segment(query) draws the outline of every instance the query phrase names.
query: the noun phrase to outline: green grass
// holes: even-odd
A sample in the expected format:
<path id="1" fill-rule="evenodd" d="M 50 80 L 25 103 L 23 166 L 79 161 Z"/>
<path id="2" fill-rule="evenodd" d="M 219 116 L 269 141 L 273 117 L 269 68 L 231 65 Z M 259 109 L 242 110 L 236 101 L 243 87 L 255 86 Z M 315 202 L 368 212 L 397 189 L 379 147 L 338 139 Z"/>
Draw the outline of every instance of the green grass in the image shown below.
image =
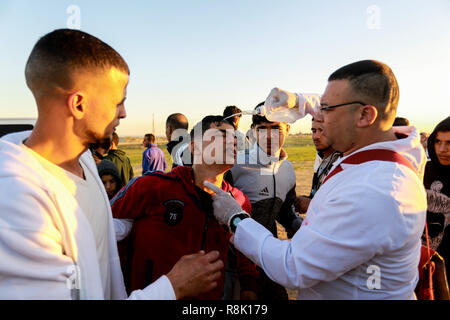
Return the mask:
<path id="1" fill-rule="evenodd" d="M 143 153 L 145 149 L 142 144 L 142 138 L 129 138 L 124 142 L 119 143 L 119 149 L 121 149 L 127 153 L 127 155 L 130 159 L 133 169 L 135 176 L 138 176 L 142 174 L 142 159 Z M 166 148 L 167 140 L 163 139 L 157 139 L 156 143 L 157 143 L 158 147 L 163 151 L 168 165 L 168 170 L 170 170 L 172 166 L 172 160 Z"/>
<path id="2" fill-rule="evenodd" d="M 311 168 L 311 163 L 315 160 L 316 152 L 311 136 L 296 135 L 294 136 L 289 136 L 285 143 L 284 148 L 288 155 L 288 160 L 290 160 L 297 171 L 305 168 Z M 119 148 L 125 151 L 130 159 L 136 176 L 141 175 L 142 155 L 144 148 L 141 142 L 143 138 L 128 138 L 119 144 Z M 172 160 L 166 148 L 167 140 L 163 139 L 158 139 L 157 141 L 158 147 L 164 151 L 169 170 L 172 165 Z"/>
<path id="3" fill-rule="evenodd" d="M 288 155 L 288 160 L 290 160 L 293 165 L 295 170 L 301 169 L 306 167 L 310 168 L 311 164 L 315 159 L 316 154 L 316 150 L 312 140 L 311 136 L 304 136 L 298 135 L 296 136 L 290 136 L 285 143 L 284 148 Z"/>

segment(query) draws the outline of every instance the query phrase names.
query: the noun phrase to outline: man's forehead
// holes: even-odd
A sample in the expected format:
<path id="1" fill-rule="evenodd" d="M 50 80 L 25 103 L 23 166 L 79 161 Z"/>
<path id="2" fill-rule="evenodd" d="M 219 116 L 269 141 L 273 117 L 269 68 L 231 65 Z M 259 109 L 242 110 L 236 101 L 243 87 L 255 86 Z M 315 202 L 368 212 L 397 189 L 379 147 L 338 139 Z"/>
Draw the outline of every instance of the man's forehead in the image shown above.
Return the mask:
<path id="1" fill-rule="evenodd" d="M 329 100 L 333 101 L 345 99 L 350 96 L 351 96 L 351 89 L 350 84 L 348 80 L 334 80 L 329 82 L 326 88 L 324 93 L 321 98 L 321 104 L 329 104 Z"/>
<path id="2" fill-rule="evenodd" d="M 114 67 L 111 67 L 107 73 L 107 80 L 112 87 L 117 89 L 119 90 L 123 90 L 122 93 L 123 97 L 126 97 L 127 93 L 127 88 L 129 80 L 129 75 L 126 73 Z"/>
<path id="3" fill-rule="evenodd" d="M 312 121 L 312 123 L 311 128 L 314 129 L 323 129 L 323 124 L 320 122 L 316 121 Z"/>

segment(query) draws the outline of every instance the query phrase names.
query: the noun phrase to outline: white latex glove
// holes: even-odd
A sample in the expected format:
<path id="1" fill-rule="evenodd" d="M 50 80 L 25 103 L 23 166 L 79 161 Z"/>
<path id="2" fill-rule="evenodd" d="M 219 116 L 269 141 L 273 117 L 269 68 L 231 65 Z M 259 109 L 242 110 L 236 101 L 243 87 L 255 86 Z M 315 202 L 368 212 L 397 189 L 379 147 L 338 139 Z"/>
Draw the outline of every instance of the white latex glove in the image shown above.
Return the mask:
<path id="1" fill-rule="evenodd" d="M 204 181 L 204 186 L 205 186 L 215 192 L 212 196 L 213 203 L 214 215 L 219 222 L 228 226 L 232 217 L 237 214 L 245 212 L 237 201 L 228 193 L 224 191 L 208 181 Z"/>
<path id="2" fill-rule="evenodd" d="M 133 224 L 133 220 L 131 219 L 119 219 L 113 218 L 114 225 L 116 237 L 116 241 L 120 241 L 127 237 L 131 231 Z"/>
<path id="3" fill-rule="evenodd" d="M 264 105 L 267 113 L 270 113 L 280 109 L 281 108 L 298 108 L 298 96 L 294 93 L 289 92 L 278 88 L 273 88 L 268 96 L 265 101 Z"/>
<path id="4" fill-rule="evenodd" d="M 279 122 L 287 122 L 292 123 L 304 117 L 309 114 L 316 118 L 319 114 L 320 102 L 320 94 L 304 94 L 300 93 L 296 94 L 277 88 L 273 88 L 262 107 L 260 107 L 259 113 L 270 121 Z"/>

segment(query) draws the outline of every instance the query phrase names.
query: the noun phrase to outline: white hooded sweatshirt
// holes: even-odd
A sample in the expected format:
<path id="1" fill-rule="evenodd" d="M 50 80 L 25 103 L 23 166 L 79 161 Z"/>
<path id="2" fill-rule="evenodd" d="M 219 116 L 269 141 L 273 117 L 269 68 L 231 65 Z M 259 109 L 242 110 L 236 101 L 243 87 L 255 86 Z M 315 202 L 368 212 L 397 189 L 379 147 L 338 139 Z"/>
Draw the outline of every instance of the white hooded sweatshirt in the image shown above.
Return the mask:
<path id="1" fill-rule="evenodd" d="M 427 204 L 422 179 L 426 158 L 417 130 L 412 127 L 393 128 L 398 132 L 408 135 L 407 138 L 373 144 L 356 151 L 375 149 L 385 149 L 397 152 L 409 160 L 416 172 L 401 164 L 384 161 L 371 161 L 356 165 L 342 164 L 343 170 L 333 176 L 321 186 L 311 202 L 304 222 L 291 241 L 275 239 L 271 233 L 252 219 L 246 219 L 238 224 L 234 241 L 235 247 L 264 269 L 267 275 L 276 282 L 291 289 L 298 289 L 298 299 L 415 299 L 414 291 L 418 278 L 418 265 L 420 256 L 421 238 L 424 229 Z M 335 166 L 339 165 L 347 156 L 336 161 Z"/>
<path id="2" fill-rule="evenodd" d="M 91 226 L 84 213 L 73 196 L 59 179 L 49 173 L 31 153 L 26 150 L 23 141 L 30 136 L 31 131 L 9 134 L 0 140 L 0 299 L 104 299 L 95 240 Z M 108 198 L 98 174 L 92 155 L 88 149 L 79 159 L 90 170 L 102 191 L 108 212 L 108 237 L 109 265 L 111 274 L 110 295 L 112 299 L 126 299 L 127 295 L 125 290 L 118 253 L 113 221 Z M 174 291 L 167 277 L 163 276 L 143 290 L 137 290 L 131 293 L 129 299 L 175 299 Z"/>

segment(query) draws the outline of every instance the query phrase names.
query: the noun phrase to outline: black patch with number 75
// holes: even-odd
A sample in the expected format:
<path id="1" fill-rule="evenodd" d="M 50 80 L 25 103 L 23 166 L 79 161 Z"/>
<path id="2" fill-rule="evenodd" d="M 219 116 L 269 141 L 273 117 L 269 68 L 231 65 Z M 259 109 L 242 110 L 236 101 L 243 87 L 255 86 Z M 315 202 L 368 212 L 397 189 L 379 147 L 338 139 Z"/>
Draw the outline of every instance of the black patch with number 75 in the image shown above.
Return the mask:
<path id="1" fill-rule="evenodd" d="M 173 199 L 174 200 L 168 200 L 163 203 L 166 208 L 166 210 L 164 214 L 164 221 L 170 226 L 174 226 L 180 223 L 183 217 L 183 208 L 185 204 L 182 201 Z"/>

